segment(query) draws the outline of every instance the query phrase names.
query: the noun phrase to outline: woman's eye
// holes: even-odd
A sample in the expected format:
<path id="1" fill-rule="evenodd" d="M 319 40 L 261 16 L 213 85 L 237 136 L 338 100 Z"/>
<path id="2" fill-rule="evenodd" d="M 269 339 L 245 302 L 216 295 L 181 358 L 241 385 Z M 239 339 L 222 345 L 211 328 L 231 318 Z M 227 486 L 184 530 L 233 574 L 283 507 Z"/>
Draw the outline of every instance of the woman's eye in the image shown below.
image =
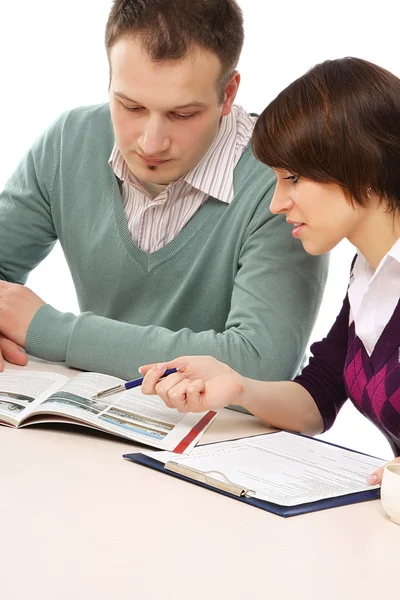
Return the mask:
<path id="1" fill-rule="evenodd" d="M 292 180 L 295 185 L 299 180 L 299 176 L 297 175 L 292 175 L 282 178 L 285 180 Z"/>

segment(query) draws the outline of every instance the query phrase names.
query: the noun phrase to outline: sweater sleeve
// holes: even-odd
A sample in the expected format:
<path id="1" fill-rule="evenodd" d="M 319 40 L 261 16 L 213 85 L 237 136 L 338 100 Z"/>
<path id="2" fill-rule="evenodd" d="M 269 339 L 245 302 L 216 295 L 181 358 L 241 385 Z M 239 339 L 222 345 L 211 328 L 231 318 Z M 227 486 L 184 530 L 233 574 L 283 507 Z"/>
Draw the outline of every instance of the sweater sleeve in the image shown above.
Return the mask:
<path id="1" fill-rule="evenodd" d="M 327 257 L 311 257 L 304 252 L 302 244 L 292 238 L 290 227 L 281 216 L 272 216 L 267 208 L 273 192 L 273 180 L 267 196 L 260 205 L 260 210 L 248 227 L 238 258 L 239 268 L 235 278 L 230 308 L 223 331 L 194 331 L 186 326 L 176 331 L 152 324 L 146 326 L 121 322 L 88 312 L 77 315 L 60 313 L 48 304 L 39 309 L 28 331 L 26 347 L 28 353 L 49 360 L 66 361 L 68 365 L 85 370 L 105 372 L 126 379 L 134 377 L 139 366 L 143 364 L 169 360 L 181 355 L 212 355 L 247 376 L 264 380 L 290 379 L 298 373 L 321 300 L 327 273 Z M 210 291 L 219 302 L 216 290 Z"/>
<path id="2" fill-rule="evenodd" d="M 230 307 L 223 330 L 193 330 L 182 323 L 180 329 L 174 330 L 152 323 L 146 325 L 120 321 L 90 312 L 79 314 L 63 313 L 46 304 L 38 310 L 27 332 L 26 349 L 29 354 L 51 361 L 64 361 L 70 366 L 84 370 L 108 373 L 126 379 L 133 378 L 142 364 L 168 360 L 180 355 L 210 354 L 247 376 L 263 380 L 291 379 L 298 372 L 320 304 L 327 274 L 327 257 L 313 257 L 306 254 L 300 242 L 291 236 L 291 228 L 282 216 L 271 215 L 269 208 L 274 189 L 275 177 L 265 169 L 262 174 L 248 179 L 249 195 L 254 193 L 260 199 L 252 216 L 237 244 L 237 256 L 230 259 L 226 269 L 238 268 L 235 276 Z M 56 189 L 55 182 L 62 177 L 60 162 L 62 138 L 65 134 L 66 113 L 36 142 L 6 186 L 0 197 L 0 277 L 11 282 L 25 283 L 29 272 L 49 253 L 57 238 L 55 223 Z M 218 289 L 208 290 L 218 304 Z M 165 302 L 161 291 L 160 302 Z"/>
<path id="3" fill-rule="evenodd" d="M 328 334 L 322 341 L 315 343 L 311 346 L 312 358 L 299 376 L 295 378 L 296 382 L 302 385 L 312 396 L 320 412 L 324 422 L 324 430 L 329 429 L 333 424 L 339 411 L 347 398 L 347 394 L 344 383 L 344 368 L 348 345 L 349 311 L 349 300 L 346 294 L 341 310 Z"/>
<path id="4" fill-rule="evenodd" d="M 55 122 L 35 143 L 22 160 L 0 195 L 0 279 L 6 280 L 12 283 L 24 284 L 31 270 L 35 267 L 44 259 L 54 246 L 56 237 L 51 211 L 51 197 L 55 171 L 57 167 L 60 142 L 59 122 Z"/>

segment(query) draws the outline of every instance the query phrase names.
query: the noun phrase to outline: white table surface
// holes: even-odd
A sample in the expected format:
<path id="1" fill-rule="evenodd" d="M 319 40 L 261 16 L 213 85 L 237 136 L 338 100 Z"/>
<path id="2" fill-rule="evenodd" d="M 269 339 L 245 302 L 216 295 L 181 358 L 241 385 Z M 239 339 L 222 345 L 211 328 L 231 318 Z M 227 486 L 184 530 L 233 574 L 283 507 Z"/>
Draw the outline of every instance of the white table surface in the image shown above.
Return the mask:
<path id="1" fill-rule="evenodd" d="M 378 500 L 285 519 L 121 459 L 122 454 L 135 451 L 138 446 L 104 435 L 67 427 L 61 428 L 28 428 L 17 430 L 0 426 L 0 596 L 1 600 L 128 599 L 241 599 L 246 598 L 348 600 L 387 598 L 400 600 L 399 569 L 400 527 L 386 517 Z M 233 438 L 268 431 L 255 418 L 224 409 L 201 441 Z M 63 366 L 30 361 L 29 368 L 69 373 Z"/>

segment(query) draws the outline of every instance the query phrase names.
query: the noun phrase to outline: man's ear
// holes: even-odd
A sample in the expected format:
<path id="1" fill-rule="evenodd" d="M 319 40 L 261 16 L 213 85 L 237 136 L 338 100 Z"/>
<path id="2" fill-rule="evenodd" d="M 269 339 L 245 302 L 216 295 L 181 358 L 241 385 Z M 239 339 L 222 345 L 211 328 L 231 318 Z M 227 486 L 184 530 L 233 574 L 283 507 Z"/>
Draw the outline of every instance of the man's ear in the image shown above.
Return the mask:
<path id="1" fill-rule="evenodd" d="M 229 114 L 232 108 L 240 83 L 241 78 L 238 71 L 234 71 L 227 84 L 224 93 L 224 97 L 221 116 L 225 116 Z"/>

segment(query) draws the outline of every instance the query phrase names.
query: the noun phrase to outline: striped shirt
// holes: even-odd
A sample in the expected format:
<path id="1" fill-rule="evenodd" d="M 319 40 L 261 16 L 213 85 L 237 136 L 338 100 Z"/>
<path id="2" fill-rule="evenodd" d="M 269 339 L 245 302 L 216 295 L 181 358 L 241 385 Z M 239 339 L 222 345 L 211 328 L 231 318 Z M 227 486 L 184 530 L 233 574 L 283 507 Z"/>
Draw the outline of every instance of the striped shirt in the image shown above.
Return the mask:
<path id="1" fill-rule="evenodd" d="M 128 226 L 134 242 L 139 248 L 148 253 L 154 252 L 162 248 L 175 238 L 196 212 L 205 202 L 209 196 L 229 204 L 234 197 L 233 170 L 249 142 L 256 119 L 248 114 L 241 106 L 234 105 L 231 112 L 222 119 L 221 125 L 214 141 L 200 162 L 184 176 L 169 185 L 154 198 L 144 186 L 132 173 L 115 144 L 109 160 L 109 164 L 118 178 L 122 181 L 122 199 Z"/>

